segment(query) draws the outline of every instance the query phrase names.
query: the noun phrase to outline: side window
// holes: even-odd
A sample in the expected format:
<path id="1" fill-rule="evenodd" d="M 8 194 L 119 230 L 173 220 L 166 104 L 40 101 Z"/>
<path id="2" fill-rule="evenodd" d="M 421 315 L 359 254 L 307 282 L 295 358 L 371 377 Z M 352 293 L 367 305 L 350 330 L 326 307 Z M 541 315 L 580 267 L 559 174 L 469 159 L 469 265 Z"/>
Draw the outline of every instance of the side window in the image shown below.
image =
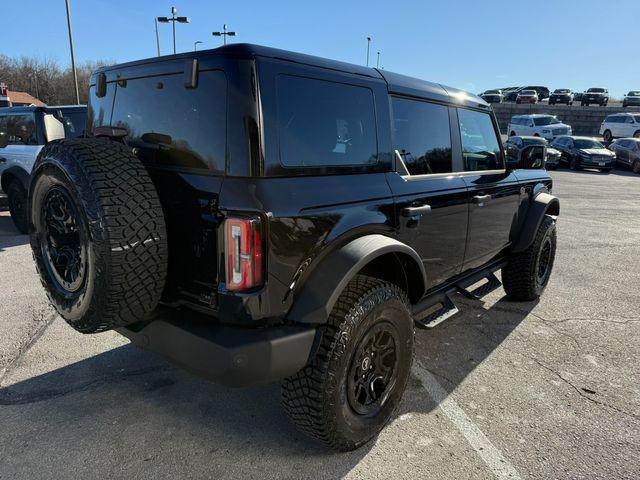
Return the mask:
<path id="1" fill-rule="evenodd" d="M 392 101 L 393 115 L 394 141 L 395 148 L 399 151 L 411 175 L 419 175 L 452 172 L 452 160 L 451 137 L 448 107 L 425 102 L 394 97 Z"/>
<path id="2" fill-rule="evenodd" d="M 534 125 L 534 123 L 533 119 L 527 119 L 526 122 L 526 126 L 531 127 L 535 126 Z"/>
<path id="3" fill-rule="evenodd" d="M 277 110 L 280 151 L 280 162 L 285 167 L 318 167 L 363 165 L 377 163 L 377 139 L 374 94 L 369 88 L 335 82 L 282 74 L 277 77 Z"/>
<path id="4" fill-rule="evenodd" d="M 89 99 L 87 113 L 87 125 L 91 133 L 95 127 L 104 126 L 109 126 L 111 120 L 116 84 L 114 83 L 107 83 L 106 91 L 106 95 L 102 97 L 97 97 L 95 85 L 89 88 Z"/>
<path id="5" fill-rule="evenodd" d="M 633 118 L 633 117 L 629 115 L 626 115 L 622 118 L 624 118 L 624 123 L 630 124 L 634 123 Z"/>
<path id="6" fill-rule="evenodd" d="M 7 124 L 6 116 L 0 116 L 0 148 L 2 148 L 6 147 L 8 143 L 8 139 Z"/>
<path id="7" fill-rule="evenodd" d="M 185 168 L 206 169 L 222 173 L 225 169 L 226 127 L 226 78 L 222 70 L 200 71 L 197 89 L 188 89 L 184 87 L 184 78 L 182 74 L 176 74 L 157 77 L 148 77 L 118 82 L 111 126 L 126 128 L 128 132 L 128 142 L 131 146 L 138 147 L 143 161 L 160 165 Z M 170 105 L 170 115 L 166 112 Z"/>
<path id="8" fill-rule="evenodd" d="M 6 116 L 8 144 L 11 145 L 37 145 L 38 143 L 36 135 L 36 130 L 35 121 L 32 115 L 24 114 L 26 115 L 10 115 Z"/>
<path id="9" fill-rule="evenodd" d="M 607 118 L 605 122 L 608 123 L 619 123 L 620 116 L 611 116 Z"/>
<path id="10" fill-rule="evenodd" d="M 504 169 L 504 162 L 500 148 L 498 138 L 490 114 L 488 113 L 464 109 L 458 109 L 458 114 L 462 148 L 462 152 L 467 170 L 471 171 L 494 170 L 499 170 Z"/>

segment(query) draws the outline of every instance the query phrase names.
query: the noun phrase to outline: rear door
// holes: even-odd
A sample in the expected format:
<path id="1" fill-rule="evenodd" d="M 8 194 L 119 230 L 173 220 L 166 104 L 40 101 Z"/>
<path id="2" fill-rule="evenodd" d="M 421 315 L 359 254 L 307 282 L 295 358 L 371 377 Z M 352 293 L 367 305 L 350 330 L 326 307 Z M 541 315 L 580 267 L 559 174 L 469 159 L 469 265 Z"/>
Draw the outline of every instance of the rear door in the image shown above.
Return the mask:
<path id="1" fill-rule="evenodd" d="M 469 230 L 463 267 L 463 271 L 480 267 L 497 256 L 510 244 L 512 228 L 518 208 L 521 192 L 518 179 L 514 173 L 505 169 L 504 155 L 500 146 L 499 132 L 493 117 L 489 112 L 462 108 L 457 108 L 457 124 L 465 171 L 464 179 L 469 189 Z"/>
<path id="2" fill-rule="evenodd" d="M 459 273 L 464 257 L 468 218 L 467 187 L 463 178 L 458 173 L 463 169 L 461 160 L 451 135 L 451 127 L 453 108 L 436 103 L 394 96 L 391 101 L 393 124 L 393 139 L 396 161 L 406 167 L 405 174 L 394 172 L 388 174 L 388 180 L 394 196 L 399 239 L 414 248 L 421 257 L 427 273 L 428 288 L 434 287 Z"/>

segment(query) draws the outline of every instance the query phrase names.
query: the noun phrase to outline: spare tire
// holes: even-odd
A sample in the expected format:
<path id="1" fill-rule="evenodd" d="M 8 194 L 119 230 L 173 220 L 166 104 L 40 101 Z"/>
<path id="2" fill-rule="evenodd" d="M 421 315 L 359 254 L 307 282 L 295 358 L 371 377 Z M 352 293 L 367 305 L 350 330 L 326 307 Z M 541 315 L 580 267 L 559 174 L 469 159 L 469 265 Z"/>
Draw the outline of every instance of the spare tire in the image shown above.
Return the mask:
<path id="1" fill-rule="evenodd" d="M 56 140 L 43 147 L 34 166 L 29 194 L 31 248 L 42 283 L 51 302 L 59 314 L 75 329 L 84 333 L 100 332 L 144 320 L 159 302 L 167 275 L 168 246 L 164 217 L 158 194 L 146 169 L 130 148 L 110 140 L 97 138 Z"/>

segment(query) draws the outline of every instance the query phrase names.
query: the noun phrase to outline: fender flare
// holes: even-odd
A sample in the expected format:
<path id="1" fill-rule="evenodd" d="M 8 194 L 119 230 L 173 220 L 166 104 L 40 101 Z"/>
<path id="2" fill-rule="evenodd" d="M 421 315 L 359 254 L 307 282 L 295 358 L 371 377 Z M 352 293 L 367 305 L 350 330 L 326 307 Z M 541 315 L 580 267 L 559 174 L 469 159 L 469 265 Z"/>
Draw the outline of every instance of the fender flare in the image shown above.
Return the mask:
<path id="1" fill-rule="evenodd" d="M 559 215 L 560 209 L 560 203 L 557 197 L 545 192 L 540 192 L 535 196 L 531 202 L 528 210 L 518 239 L 513 246 L 511 252 L 516 253 L 526 250 L 533 242 L 537 231 L 545 215 L 550 215 L 555 216 Z"/>
<path id="2" fill-rule="evenodd" d="M 329 254 L 313 272 L 302 288 L 287 316 L 287 320 L 297 323 L 310 324 L 325 324 L 340 294 L 357 273 L 363 269 L 367 264 L 385 254 L 395 254 L 409 257 L 421 274 L 421 279 L 410 278 L 412 282 L 422 282 L 421 290 L 423 295 L 427 284 L 425 269 L 420 257 L 414 249 L 392 238 L 377 234 L 371 234 L 353 240 Z"/>
<path id="3" fill-rule="evenodd" d="M 0 183 L 2 190 L 6 192 L 9 184 L 9 179 L 12 177 L 17 178 L 22 184 L 26 191 L 30 190 L 29 189 L 30 181 L 31 177 L 25 170 L 17 166 L 12 166 L 2 172 L 2 177 Z"/>

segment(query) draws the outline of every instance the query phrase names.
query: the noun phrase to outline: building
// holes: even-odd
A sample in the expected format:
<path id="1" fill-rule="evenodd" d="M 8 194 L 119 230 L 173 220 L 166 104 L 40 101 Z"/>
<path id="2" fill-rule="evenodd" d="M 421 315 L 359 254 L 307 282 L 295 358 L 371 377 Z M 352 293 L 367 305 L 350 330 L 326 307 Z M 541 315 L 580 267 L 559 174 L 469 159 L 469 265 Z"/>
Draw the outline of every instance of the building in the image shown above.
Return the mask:
<path id="1" fill-rule="evenodd" d="M 19 106 L 46 106 L 46 104 L 35 97 L 26 92 L 13 91 L 9 92 L 8 88 L 5 83 L 0 83 L 0 107 Z"/>

